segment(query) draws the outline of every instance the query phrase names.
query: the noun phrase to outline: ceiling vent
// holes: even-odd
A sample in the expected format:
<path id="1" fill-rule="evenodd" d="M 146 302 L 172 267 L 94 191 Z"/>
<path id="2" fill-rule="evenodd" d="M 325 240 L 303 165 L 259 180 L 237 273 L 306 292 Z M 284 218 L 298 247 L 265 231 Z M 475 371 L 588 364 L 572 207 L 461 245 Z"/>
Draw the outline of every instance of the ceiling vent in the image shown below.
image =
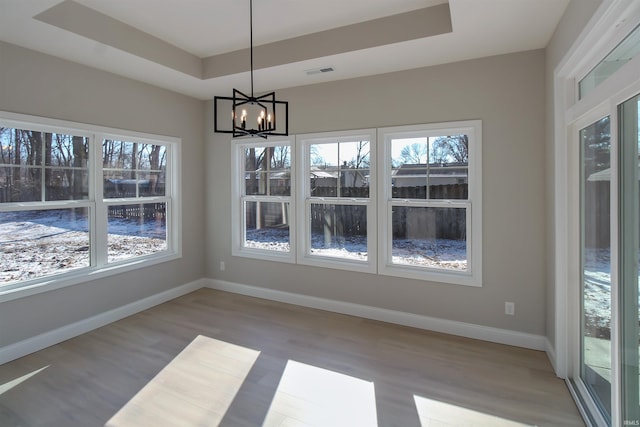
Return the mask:
<path id="1" fill-rule="evenodd" d="M 318 74 L 332 72 L 336 70 L 332 67 L 320 67 L 322 68 L 317 68 L 308 70 L 304 70 L 307 75 L 314 75 Z"/>

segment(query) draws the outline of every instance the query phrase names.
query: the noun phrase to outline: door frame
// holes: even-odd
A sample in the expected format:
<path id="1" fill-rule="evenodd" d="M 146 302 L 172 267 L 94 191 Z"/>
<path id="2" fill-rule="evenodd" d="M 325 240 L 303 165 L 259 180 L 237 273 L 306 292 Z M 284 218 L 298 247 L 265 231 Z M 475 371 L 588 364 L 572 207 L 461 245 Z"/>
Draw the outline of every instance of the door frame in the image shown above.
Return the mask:
<path id="1" fill-rule="evenodd" d="M 618 294 L 617 248 L 618 226 L 618 182 L 617 105 L 640 91 L 640 55 L 619 69 L 613 76 L 602 83 L 578 101 L 578 82 L 614 48 L 630 32 L 640 23 L 640 2 L 633 0 L 604 0 L 577 40 L 554 71 L 554 117 L 553 168 L 554 178 L 553 241 L 554 257 L 552 290 L 554 294 L 553 323 L 553 342 L 548 343 L 547 352 L 557 375 L 567 380 L 575 379 L 580 349 L 580 307 L 578 302 L 580 274 L 580 222 L 575 220 L 579 217 L 579 168 L 578 131 L 591 119 L 599 114 L 611 116 L 612 170 L 611 192 L 612 219 L 611 240 L 612 252 L 611 257 L 612 309 L 617 310 Z M 612 425 L 621 425 L 620 374 L 618 364 L 620 347 L 616 310 L 612 317 Z M 595 425 L 606 425 L 605 419 L 596 417 L 592 420 L 590 414 L 594 406 L 593 402 L 584 401 L 584 391 L 579 384 L 575 388 L 569 380 L 571 390 L 583 416 L 588 423 Z"/>

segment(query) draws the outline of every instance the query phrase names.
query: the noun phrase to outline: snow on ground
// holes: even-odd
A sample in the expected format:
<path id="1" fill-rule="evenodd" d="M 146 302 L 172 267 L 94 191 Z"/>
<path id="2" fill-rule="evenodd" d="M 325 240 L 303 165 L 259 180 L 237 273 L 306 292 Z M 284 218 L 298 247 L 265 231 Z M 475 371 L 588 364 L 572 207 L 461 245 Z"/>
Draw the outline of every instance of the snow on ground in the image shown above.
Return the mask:
<path id="1" fill-rule="evenodd" d="M 588 334 L 603 336 L 609 333 L 611 320 L 610 293 L 610 258 L 608 250 L 591 249 L 585 255 L 584 311 Z M 461 271 L 467 270 L 466 242 L 455 240 L 397 240 L 393 241 L 392 258 L 395 264 Z M 367 257 L 366 239 L 362 237 L 337 238 L 325 245 L 323 234 L 313 234 L 311 253 L 331 257 L 365 261 Z M 270 229 L 248 230 L 246 243 L 247 247 L 280 251 L 289 251 L 289 233 L 286 229 Z"/>
<path id="2" fill-rule="evenodd" d="M 0 213 L 0 285 L 64 272 L 90 266 L 88 222 L 86 215 L 74 214 L 71 210 L 34 211 L 25 216 L 23 211 L 20 217 L 14 212 Z M 108 261 L 112 262 L 155 253 L 167 249 L 166 240 L 157 236 L 164 236 L 164 229 L 154 222 L 150 224 L 140 224 L 135 221 L 118 220 L 110 220 L 108 240 Z"/>
<path id="3" fill-rule="evenodd" d="M 455 270 L 466 270 L 467 266 L 466 255 L 466 242 L 462 241 L 440 239 L 442 240 L 394 240 L 392 251 L 393 262 L 398 264 Z M 312 235 L 310 253 L 317 255 L 353 260 L 367 261 L 367 242 L 365 236 L 335 236 L 329 241 L 325 241 L 323 234 L 317 233 Z M 288 229 L 258 229 L 248 230 L 245 243 L 246 247 L 279 251 L 290 251 Z"/>
<path id="4" fill-rule="evenodd" d="M 87 218 L 82 209 L 64 210 L 24 212 L 10 212 L 0 213 L 0 285 L 49 275 L 89 266 L 89 238 Z M 605 336 L 610 329 L 611 317 L 610 296 L 610 255 L 608 249 L 588 250 L 585 255 L 584 311 L 588 334 Z M 121 219 L 110 219 L 109 224 L 108 249 L 108 261 L 113 262 L 155 253 L 168 249 L 165 238 L 166 226 L 151 220 L 143 223 Z M 465 241 L 445 240 L 430 241 L 424 240 L 394 240 L 392 251 L 393 262 L 397 264 L 454 270 L 465 270 L 467 266 Z M 366 237 L 347 237 L 335 238 L 325 243 L 323 234 L 313 234 L 311 253 L 323 256 L 364 261 L 367 257 Z M 246 247 L 289 252 L 289 230 L 285 229 L 271 229 L 247 230 Z"/>

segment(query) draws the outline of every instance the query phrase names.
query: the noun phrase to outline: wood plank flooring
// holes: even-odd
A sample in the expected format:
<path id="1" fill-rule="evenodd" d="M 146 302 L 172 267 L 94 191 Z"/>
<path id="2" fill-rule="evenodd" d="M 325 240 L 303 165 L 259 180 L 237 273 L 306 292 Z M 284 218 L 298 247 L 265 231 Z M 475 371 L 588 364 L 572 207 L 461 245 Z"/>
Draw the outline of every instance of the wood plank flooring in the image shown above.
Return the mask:
<path id="1" fill-rule="evenodd" d="M 478 426 L 584 426 L 564 382 L 555 377 L 544 353 L 420 330 L 207 289 L 203 289 L 41 351 L 0 366 L 0 425 L 29 427 L 152 426 L 272 426 L 293 427 L 316 426 L 340 427 L 371 426 L 425 427 Z"/>

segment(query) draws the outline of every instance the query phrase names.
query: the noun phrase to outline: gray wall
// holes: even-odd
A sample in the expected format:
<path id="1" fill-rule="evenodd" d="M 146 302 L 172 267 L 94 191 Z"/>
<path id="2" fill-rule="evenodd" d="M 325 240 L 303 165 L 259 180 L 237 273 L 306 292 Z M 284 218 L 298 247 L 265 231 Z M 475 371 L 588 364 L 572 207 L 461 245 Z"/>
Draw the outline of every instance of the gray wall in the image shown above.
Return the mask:
<path id="1" fill-rule="evenodd" d="M 0 42 L 0 110 L 182 138 L 183 202 L 183 258 L 172 262 L 40 294 L 0 304 L 0 347 L 11 344 L 195 280 L 204 277 L 204 208 L 203 115 L 204 103 L 194 99 L 12 45 Z"/>
<path id="2" fill-rule="evenodd" d="M 545 150 L 544 50 L 537 50 L 414 70 L 277 91 L 277 97 L 290 101 L 290 124 L 292 133 L 301 133 L 448 121 L 479 119 L 483 120 L 483 257 L 484 287 L 476 288 L 320 268 L 252 260 L 231 256 L 230 144 L 228 135 L 213 134 L 211 121 L 206 121 L 207 197 L 207 242 L 206 275 L 211 278 L 313 296 L 541 335 L 545 335 Z M 516 316 L 504 315 L 504 301 L 516 302 Z M 225 272 L 218 270 L 219 261 L 226 261 Z M 212 104 L 207 103 L 207 117 L 212 116 Z"/>
<path id="3" fill-rule="evenodd" d="M 572 0 L 566 10 L 546 50 L 545 88 L 546 96 L 546 151 L 545 160 L 547 172 L 545 186 L 545 198 L 547 225 L 546 254 L 547 270 L 547 281 L 546 304 L 547 311 L 546 324 L 547 337 L 550 343 L 555 347 L 555 313 L 556 309 L 555 298 L 555 238 L 554 229 L 555 225 L 554 214 L 555 205 L 554 201 L 555 189 L 554 162 L 554 131 L 555 127 L 554 88 L 554 72 L 581 32 L 602 2 L 602 0 Z"/>

